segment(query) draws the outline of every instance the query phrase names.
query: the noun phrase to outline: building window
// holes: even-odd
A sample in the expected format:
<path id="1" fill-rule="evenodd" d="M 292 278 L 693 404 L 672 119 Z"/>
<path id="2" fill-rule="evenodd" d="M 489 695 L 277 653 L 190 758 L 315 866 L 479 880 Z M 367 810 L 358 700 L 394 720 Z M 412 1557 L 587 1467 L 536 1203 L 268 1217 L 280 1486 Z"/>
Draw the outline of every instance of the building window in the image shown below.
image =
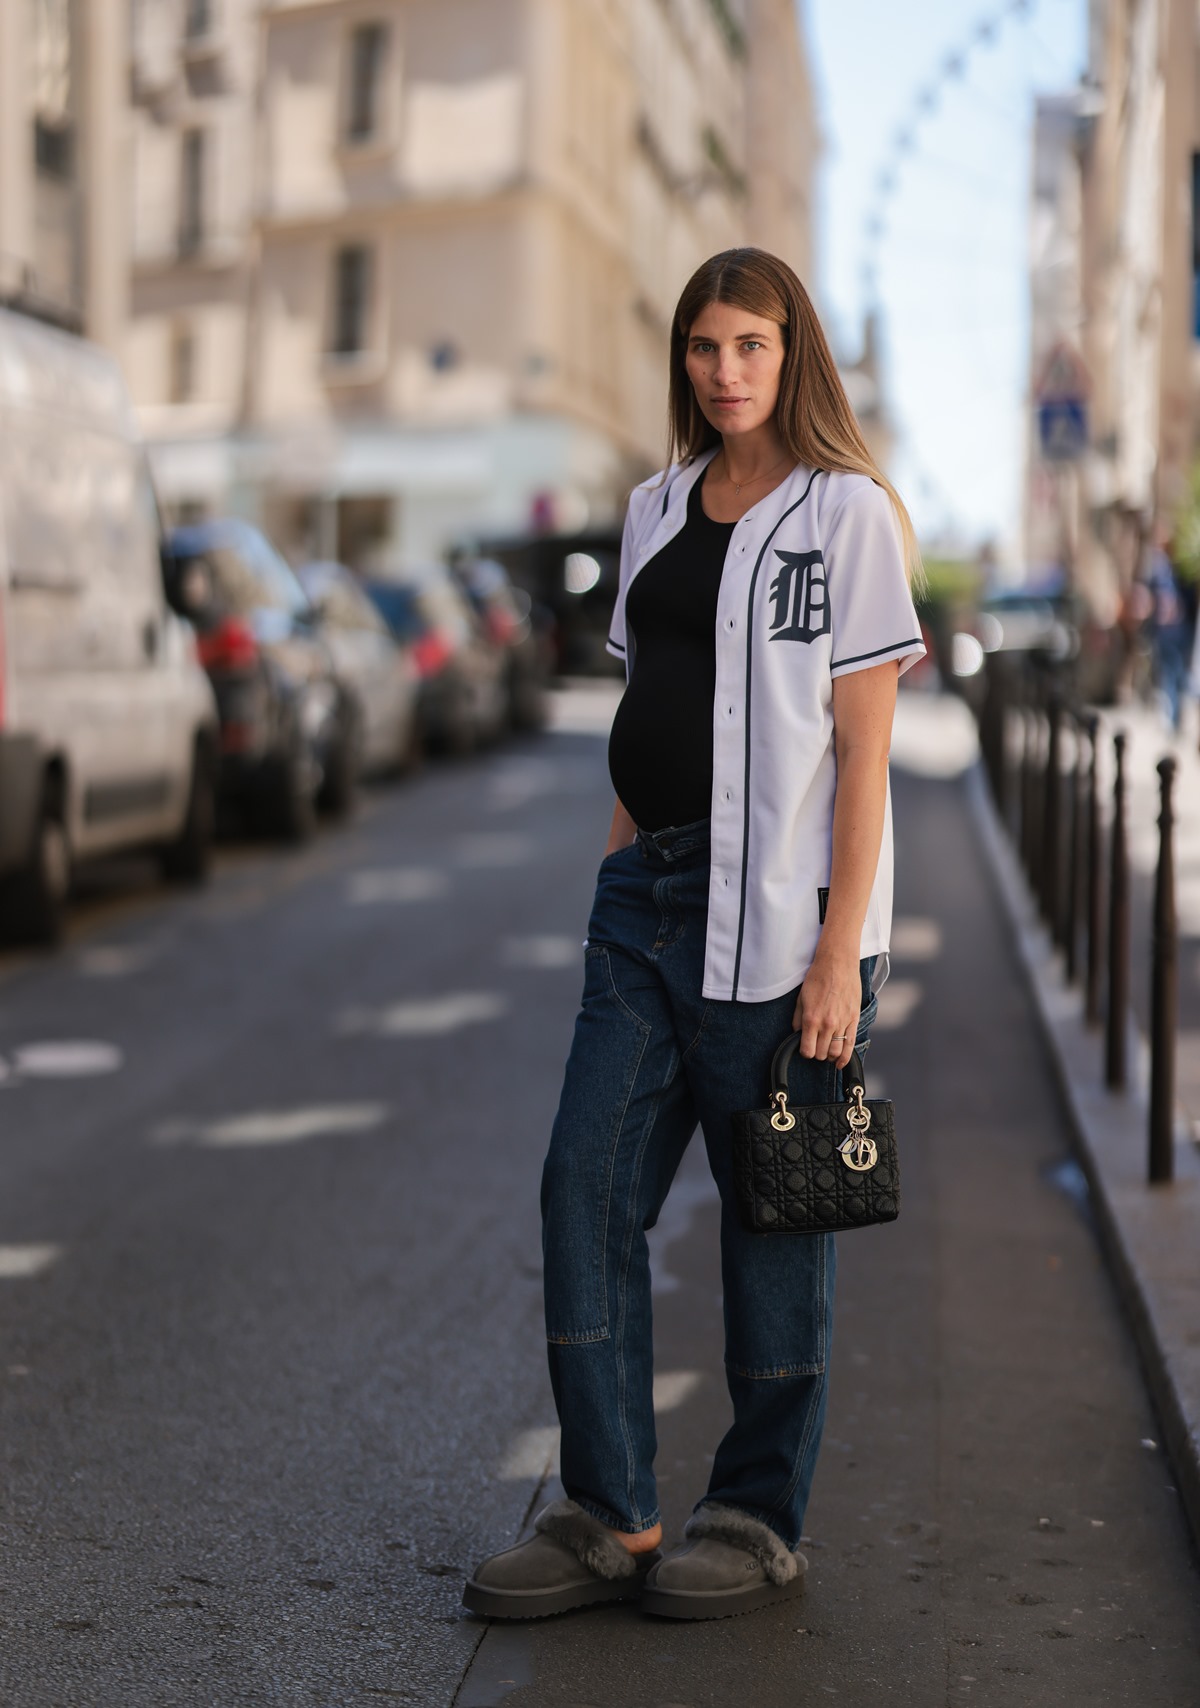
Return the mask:
<path id="1" fill-rule="evenodd" d="M 213 21 L 211 0 L 187 0 L 185 20 L 185 34 L 188 39 L 195 39 L 207 36 L 212 30 Z"/>
<path id="2" fill-rule="evenodd" d="M 38 172 L 49 177 L 68 179 L 72 171 L 72 79 L 70 13 L 68 0 L 35 0 L 33 38 L 34 151 Z"/>
<path id="3" fill-rule="evenodd" d="M 172 328 L 170 347 L 169 396 L 172 403 L 179 404 L 191 401 L 195 393 L 195 336 L 190 326 L 179 324 Z"/>
<path id="4" fill-rule="evenodd" d="M 376 23 L 356 27 L 351 35 L 346 135 L 351 142 L 362 142 L 375 136 L 379 129 L 379 90 L 387 37 L 386 26 Z"/>
<path id="5" fill-rule="evenodd" d="M 348 245 L 338 250 L 335 260 L 333 332 L 333 352 L 338 355 L 350 355 L 362 352 L 367 346 L 371 260 L 370 250 L 364 245 Z"/>
<path id="6" fill-rule="evenodd" d="M 204 170 L 204 133 L 199 130 L 188 130 L 182 136 L 180 198 L 179 249 L 183 255 L 193 254 L 199 247 L 203 238 L 204 208 L 203 186 Z"/>

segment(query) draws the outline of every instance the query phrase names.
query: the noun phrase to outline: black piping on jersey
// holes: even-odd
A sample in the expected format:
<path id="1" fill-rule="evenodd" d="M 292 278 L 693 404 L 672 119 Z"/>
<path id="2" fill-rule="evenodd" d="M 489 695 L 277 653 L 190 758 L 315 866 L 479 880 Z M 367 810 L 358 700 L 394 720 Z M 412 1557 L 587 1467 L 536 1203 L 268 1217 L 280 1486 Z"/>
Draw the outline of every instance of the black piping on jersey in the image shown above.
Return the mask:
<path id="1" fill-rule="evenodd" d="M 849 657 L 831 662 L 830 667 L 831 672 L 849 664 L 861 662 L 867 659 L 879 657 L 908 646 L 923 644 L 918 636 L 882 647 L 866 653 Z"/>
<path id="2" fill-rule="evenodd" d="M 751 710 L 751 676 L 753 657 L 754 592 L 760 568 L 772 539 L 784 521 L 806 501 L 818 471 L 814 471 L 801 497 L 781 515 L 763 543 L 753 570 L 747 597 L 747 619 L 745 709 L 744 824 L 738 927 L 731 996 L 736 1001 L 745 924 L 750 824 Z"/>

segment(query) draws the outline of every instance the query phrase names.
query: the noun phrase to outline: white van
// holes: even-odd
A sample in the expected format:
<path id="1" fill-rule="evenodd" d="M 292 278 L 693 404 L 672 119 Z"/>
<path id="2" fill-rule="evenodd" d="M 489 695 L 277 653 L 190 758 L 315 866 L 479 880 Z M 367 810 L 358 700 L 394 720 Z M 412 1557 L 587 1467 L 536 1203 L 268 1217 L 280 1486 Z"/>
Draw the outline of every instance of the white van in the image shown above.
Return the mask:
<path id="1" fill-rule="evenodd" d="M 158 509 L 131 407 L 116 363 L 99 348 L 19 312 L 0 308 L 0 921 L 8 937 L 52 943 L 60 935 L 73 862 L 136 845 L 155 845 L 168 875 L 198 882 L 208 869 L 218 752 L 216 712 L 210 683 L 196 659 L 191 631 L 164 601 Z"/>

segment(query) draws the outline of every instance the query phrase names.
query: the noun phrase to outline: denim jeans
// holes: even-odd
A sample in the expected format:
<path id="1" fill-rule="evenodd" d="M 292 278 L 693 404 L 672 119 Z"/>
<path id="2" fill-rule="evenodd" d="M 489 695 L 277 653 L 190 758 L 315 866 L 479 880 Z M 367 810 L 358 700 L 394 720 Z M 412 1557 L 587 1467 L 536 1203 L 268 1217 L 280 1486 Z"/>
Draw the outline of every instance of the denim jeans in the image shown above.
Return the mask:
<path id="1" fill-rule="evenodd" d="M 544 1172 L 542 1191 L 545 1304 L 551 1380 L 562 1429 L 561 1476 L 567 1495 L 607 1525 L 634 1534 L 657 1524 L 650 1276 L 646 1230 L 654 1226 L 683 1153 L 699 1123 L 720 1197 L 726 1374 L 734 1420 L 717 1450 L 705 1500 L 739 1507 L 774 1529 L 790 1548 L 799 1542 L 824 1420 L 835 1267 L 833 1236 L 747 1233 L 738 1222 L 731 1172 L 731 1112 L 766 1105 L 771 1055 L 791 1027 L 797 991 L 760 1003 L 710 1001 L 701 997 L 709 874 L 707 820 L 649 835 L 602 860 L 588 932 L 583 996 Z M 841 1096 L 840 1074 L 831 1064 L 795 1057 L 788 1093 L 793 1102 L 830 1102 Z M 875 1009 L 872 956 L 861 962 L 862 1012 L 857 1038 L 862 1050 Z"/>

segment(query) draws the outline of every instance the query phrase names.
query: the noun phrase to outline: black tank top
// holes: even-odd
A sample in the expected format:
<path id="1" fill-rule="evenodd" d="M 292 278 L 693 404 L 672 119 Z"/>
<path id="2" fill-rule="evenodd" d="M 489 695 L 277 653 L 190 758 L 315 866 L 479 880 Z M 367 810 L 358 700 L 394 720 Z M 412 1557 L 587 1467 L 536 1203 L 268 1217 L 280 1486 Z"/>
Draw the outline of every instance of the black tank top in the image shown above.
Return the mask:
<path id="1" fill-rule="evenodd" d="M 705 515 L 701 501 L 702 475 L 690 490 L 685 525 L 637 574 L 627 594 L 626 623 L 634 645 L 634 669 L 610 730 L 609 771 L 618 798 L 639 827 L 650 832 L 694 822 L 710 814 L 713 773 L 713 712 L 715 689 L 715 632 L 717 600 L 724 560 L 735 523 L 716 523 Z"/>

